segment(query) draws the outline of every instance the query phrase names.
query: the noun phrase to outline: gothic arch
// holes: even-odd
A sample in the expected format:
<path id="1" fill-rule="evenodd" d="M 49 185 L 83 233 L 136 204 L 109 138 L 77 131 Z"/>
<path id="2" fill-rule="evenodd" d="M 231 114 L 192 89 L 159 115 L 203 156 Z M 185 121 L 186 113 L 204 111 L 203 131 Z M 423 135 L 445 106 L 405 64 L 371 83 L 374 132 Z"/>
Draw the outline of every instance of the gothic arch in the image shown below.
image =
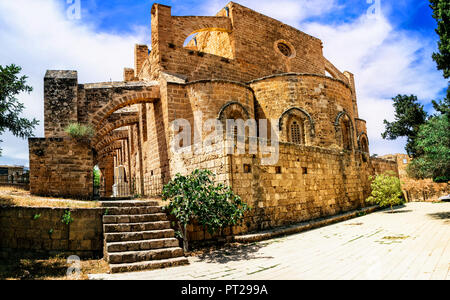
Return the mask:
<path id="1" fill-rule="evenodd" d="M 363 152 L 369 153 L 369 140 L 367 135 L 365 132 L 361 132 L 358 136 L 357 139 L 358 149 Z"/>
<path id="2" fill-rule="evenodd" d="M 94 125 L 96 128 L 100 127 L 101 123 L 116 111 L 130 105 L 143 103 L 154 102 L 159 99 L 160 99 L 159 86 L 152 86 L 147 88 L 143 91 L 130 93 L 124 94 L 126 95 L 115 96 L 106 104 L 93 113 L 90 119 L 90 123 Z"/>
<path id="3" fill-rule="evenodd" d="M 139 123 L 139 118 L 136 114 L 136 116 L 132 116 L 114 121 L 115 122 L 108 123 L 102 128 L 96 132 L 96 136 L 94 137 L 93 142 L 95 144 L 102 140 L 103 136 L 104 137 L 114 130 L 123 127 L 133 125 Z"/>
<path id="4" fill-rule="evenodd" d="M 346 150 L 353 150 L 354 148 L 354 134 L 355 128 L 351 117 L 345 110 L 340 112 L 339 112 L 336 118 L 334 123 L 336 134 L 336 138 L 340 145 Z M 348 122 L 348 127 L 348 128 L 342 126 L 341 125 L 341 120 L 344 116 L 345 117 L 347 118 L 346 122 Z M 344 123 L 344 126 L 347 124 L 347 123 Z"/>
<path id="5" fill-rule="evenodd" d="M 121 130 L 119 131 L 113 131 L 111 132 L 107 135 L 94 146 L 94 148 L 98 151 L 103 148 L 107 146 L 113 142 L 119 140 L 127 139 L 128 137 L 128 131 L 126 130 Z"/>
<path id="6" fill-rule="evenodd" d="M 227 113 L 226 115 L 227 110 L 228 110 L 234 106 L 236 110 L 236 108 L 241 111 L 241 112 L 248 120 L 250 117 L 250 115 L 247 109 L 239 102 L 235 101 L 233 101 L 226 103 L 219 111 L 218 117 L 217 119 L 221 121 L 224 121 L 224 117 L 227 117 Z"/>
<path id="7" fill-rule="evenodd" d="M 298 111 L 299 112 L 305 116 L 308 119 L 310 127 L 310 133 L 311 137 L 314 137 L 315 135 L 315 125 L 314 121 L 309 113 L 301 108 L 296 107 L 292 107 L 283 112 L 279 119 L 279 130 L 282 131 L 283 127 L 283 123 L 285 118 L 294 112 Z"/>

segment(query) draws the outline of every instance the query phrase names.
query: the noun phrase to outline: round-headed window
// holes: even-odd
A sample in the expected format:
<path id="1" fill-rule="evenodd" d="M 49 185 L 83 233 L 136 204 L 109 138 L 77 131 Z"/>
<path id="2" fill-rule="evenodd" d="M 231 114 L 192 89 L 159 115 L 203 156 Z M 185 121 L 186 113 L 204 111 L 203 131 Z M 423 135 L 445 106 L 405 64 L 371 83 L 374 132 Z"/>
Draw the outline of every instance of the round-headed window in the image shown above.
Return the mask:
<path id="1" fill-rule="evenodd" d="M 292 55 L 292 51 L 291 49 L 286 43 L 280 42 L 277 46 L 279 50 L 283 55 L 287 57 L 291 57 Z"/>

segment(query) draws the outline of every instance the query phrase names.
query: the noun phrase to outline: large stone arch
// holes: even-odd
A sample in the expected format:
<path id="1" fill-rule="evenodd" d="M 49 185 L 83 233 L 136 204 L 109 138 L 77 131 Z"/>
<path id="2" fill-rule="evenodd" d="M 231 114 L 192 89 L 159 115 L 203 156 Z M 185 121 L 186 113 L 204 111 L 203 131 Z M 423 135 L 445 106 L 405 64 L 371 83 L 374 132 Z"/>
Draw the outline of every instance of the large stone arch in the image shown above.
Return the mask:
<path id="1" fill-rule="evenodd" d="M 99 142 L 107 135 L 114 130 L 122 127 L 134 125 L 139 123 L 139 117 L 138 115 L 135 115 L 119 119 L 113 122 L 110 122 L 100 129 L 96 131 L 96 135 L 93 140 L 93 144 L 97 144 Z"/>
<path id="2" fill-rule="evenodd" d="M 145 103 L 151 103 L 157 101 L 160 97 L 160 93 L 159 86 L 155 86 L 140 87 L 140 91 L 128 91 L 127 93 L 114 95 L 112 97 L 107 103 L 91 114 L 89 121 L 92 125 L 96 128 L 100 127 L 103 121 L 106 119 L 116 111 L 125 107 L 136 104 Z"/>
<path id="3" fill-rule="evenodd" d="M 115 150 L 117 150 L 122 149 L 122 145 L 123 146 L 121 141 L 116 141 L 114 142 L 108 146 L 99 151 L 97 155 L 99 156 L 97 157 L 101 157 L 106 154 Z"/>
<path id="4" fill-rule="evenodd" d="M 173 39 L 175 46 L 183 47 L 184 42 L 187 37 L 193 34 L 205 31 L 218 31 L 230 33 L 232 32 L 232 26 L 230 18 L 227 17 L 207 16 L 200 17 L 196 16 L 172 16 L 172 31 L 174 34 Z"/>
<path id="5" fill-rule="evenodd" d="M 94 145 L 94 149 L 96 149 L 98 151 L 107 146 L 113 142 L 120 140 L 127 139 L 128 137 L 128 131 L 126 130 L 116 130 L 118 131 L 113 131 L 111 132 L 100 140 L 97 144 Z"/>

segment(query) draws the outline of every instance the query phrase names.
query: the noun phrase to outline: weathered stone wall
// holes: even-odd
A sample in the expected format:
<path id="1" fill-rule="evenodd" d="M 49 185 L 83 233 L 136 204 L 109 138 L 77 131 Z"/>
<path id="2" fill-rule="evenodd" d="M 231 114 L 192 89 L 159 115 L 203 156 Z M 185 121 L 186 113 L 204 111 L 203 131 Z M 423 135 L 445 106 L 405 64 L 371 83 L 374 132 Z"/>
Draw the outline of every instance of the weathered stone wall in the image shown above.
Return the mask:
<path id="1" fill-rule="evenodd" d="M 161 71 L 185 75 L 191 80 L 219 78 L 244 82 L 269 75 L 289 72 L 312 73 L 324 75 L 325 71 L 321 41 L 294 28 L 232 2 L 228 4 L 229 12 L 229 18 L 224 8 L 214 17 L 172 17 L 170 7 L 158 4 L 154 5 L 152 11 L 152 52 L 150 56 L 152 79 L 158 78 Z M 183 47 L 184 40 L 191 34 L 202 31 L 207 30 L 227 32 L 232 46 L 233 59 L 196 51 Z M 278 49 L 278 41 L 288 44 L 291 49 L 291 55 L 285 57 Z M 223 39 L 218 35 L 216 41 L 208 39 L 208 48 L 216 48 L 213 43 L 222 43 Z M 203 43 L 201 35 L 198 42 Z M 198 49 L 205 49 L 201 44 Z"/>
<path id="2" fill-rule="evenodd" d="M 210 169 L 217 175 L 216 181 L 231 185 L 233 190 L 253 208 L 247 215 L 241 227 L 234 227 L 231 231 L 227 229 L 226 234 L 236 234 L 267 229 L 333 215 L 366 206 L 365 199 L 370 195 L 370 183 L 369 176 L 397 170 L 396 162 L 382 159 L 362 160 L 361 153 L 357 151 L 353 153 L 324 148 L 281 143 L 278 163 L 266 166 L 261 164 L 262 154 L 228 155 L 224 154 L 222 144 L 218 143 L 204 154 L 196 155 L 191 153 L 174 155 L 171 161 L 171 171 L 187 174 L 196 169 Z M 201 228 L 196 226 L 189 226 L 191 240 L 211 239 L 210 235 Z"/>
<path id="3" fill-rule="evenodd" d="M 17 207 L 0 207 L 0 254 L 7 255 L 12 252 L 28 252 L 33 255 L 37 255 L 50 256 L 63 253 L 69 255 L 73 254 L 82 257 L 101 257 L 103 252 L 103 236 L 102 221 L 103 209 L 70 209 L 71 216 L 74 221 L 68 226 L 61 221 L 66 209 L 60 208 L 39 208 Z"/>
<path id="4" fill-rule="evenodd" d="M 78 120 L 78 80 L 76 71 L 47 71 L 44 80 L 44 121 L 45 137 L 49 138 L 65 136 L 65 127 L 71 123 L 76 123 Z"/>
<path id="5" fill-rule="evenodd" d="M 251 82 L 250 85 L 254 91 L 257 104 L 256 113 L 257 119 L 273 119 L 279 121 L 281 117 L 282 124 L 286 127 L 288 115 L 282 115 L 287 111 L 294 108 L 302 109 L 305 113 L 298 114 L 305 120 L 306 126 L 303 133 L 307 137 L 306 141 L 308 145 L 315 146 L 340 148 L 340 142 L 334 124 L 339 114 L 344 111 L 346 111 L 354 124 L 351 90 L 345 82 L 328 77 L 317 75 L 287 74 L 283 75 L 272 76 Z M 281 136 L 282 141 L 288 141 L 285 134 Z M 271 124 L 277 129 L 280 124 Z M 353 132 L 353 141 L 356 140 L 355 132 Z M 306 114 L 310 115 L 311 119 L 310 121 Z M 314 132 L 310 131 L 314 128 Z"/>
<path id="6" fill-rule="evenodd" d="M 407 173 L 407 166 L 413 160 L 406 154 L 397 154 L 393 155 L 387 155 L 382 157 L 384 158 L 396 161 L 398 165 L 398 173 L 402 184 L 402 188 L 406 199 L 410 202 L 431 201 L 438 201 L 439 198 L 450 194 L 450 182 L 438 183 L 435 182 L 431 179 L 423 179 L 419 180 L 409 177 Z"/>
<path id="7" fill-rule="evenodd" d="M 87 145 L 69 138 L 51 138 L 47 139 L 31 138 L 29 142 L 30 168 L 30 190 L 32 194 L 48 196 L 87 198 L 91 198 L 93 194 L 93 154 L 91 148 Z"/>

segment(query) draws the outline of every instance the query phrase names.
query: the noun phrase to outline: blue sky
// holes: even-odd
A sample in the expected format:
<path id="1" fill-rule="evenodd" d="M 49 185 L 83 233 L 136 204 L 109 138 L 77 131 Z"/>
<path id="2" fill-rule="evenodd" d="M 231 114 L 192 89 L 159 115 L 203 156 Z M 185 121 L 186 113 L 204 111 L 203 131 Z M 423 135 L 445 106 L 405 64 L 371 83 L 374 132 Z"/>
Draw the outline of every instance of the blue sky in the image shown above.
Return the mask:
<path id="1" fill-rule="evenodd" d="M 374 19 L 367 11 L 378 0 L 241 0 L 236 2 L 275 18 L 321 39 L 324 43 L 324 55 L 342 71 L 348 70 L 355 74 L 357 89 L 360 117 L 367 120 L 371 152 L 379 155 L 404 152 L 404 140 L 385 141 L 380 138 L 384 119 L 393 120 L 392 97 L 398 94 L 416 94 L 427 110 L 432 111 L 431 100 L 443 98 L 447 84 L 430 56 L 436 50 L 438 37 L 435 31 L 436 24 L 427 0 L 380 0 L 381 13 Z M 0 65 L 15 63 L 23 67 L 23 73 L 29 76 L 29 82 L 34 88 L 32 95 L 20 95 L 20 99 L 27 106 L 24 116 L 38 118 L 42 122 L 35 132 L 36 137 L 43 137 L 43 77 L 47 69 L 74 69 L 79 71 L 79 83 L 115 80 L 121 80 L 123 67 L 133 67 L 133 47 L 136 42 L 150 44 L 151 37 L 150 24 L 150 10 L 153 2 L 146 0 L 81 0 L 81 20 L 70 20 L 66 13 L 68 5 L 66 0 L 0 0 Z M 228 1 L 210 0 L 196 0 L 190 1 L 174 0 L 158 2 L 172 6 L 173 15 L 214 15 Z M 15 164 L 28 165 L 28 143 L 4 133 L 0 147 L 4 149 L 0 164 Z"/>

